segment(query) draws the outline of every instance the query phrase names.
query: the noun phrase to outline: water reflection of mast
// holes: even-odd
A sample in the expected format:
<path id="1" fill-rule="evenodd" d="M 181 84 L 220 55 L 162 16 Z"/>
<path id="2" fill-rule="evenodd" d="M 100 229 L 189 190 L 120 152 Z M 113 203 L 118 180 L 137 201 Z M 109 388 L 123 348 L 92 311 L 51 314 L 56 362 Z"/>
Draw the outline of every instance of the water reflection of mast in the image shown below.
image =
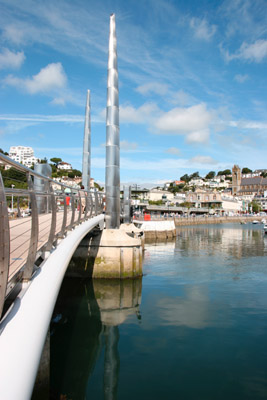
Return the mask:
<path id="1" fill-rule="evenodd" d="M 141 301 L 142 278 L 131 280 L 94 280 L 93 283 L 95 296 L 99 309 L 105 342 L 104 375 L 103 383 L 104 389 L 104 400 L 114 400 L 117 398 L 117 394 L 120 366 L 120 361 L 118 348 L 119 338 L 119 325 L 123 323 L 130 315 L 136 314 L 138 319 L 140 319 L 139 308 Z"/>
<path id="2" fill-rule="evenodd" d="M 104 400 L 111 400 L 116 399 L 117 395 L 118 381 L 120 365 L 119 353 L 118 350 L 119 334 L 119 330 L 118 326 L 104 326 L 105 344 L 105 349 L 104 372 Z"/>

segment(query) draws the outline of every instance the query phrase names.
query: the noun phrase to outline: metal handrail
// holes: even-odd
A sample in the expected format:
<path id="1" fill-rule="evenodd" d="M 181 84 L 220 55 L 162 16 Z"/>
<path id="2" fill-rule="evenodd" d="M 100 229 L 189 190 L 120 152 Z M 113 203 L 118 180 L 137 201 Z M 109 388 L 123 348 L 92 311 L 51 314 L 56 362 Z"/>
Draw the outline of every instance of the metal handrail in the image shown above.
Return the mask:
<path id="1" fill-rule="evenodd" d="M 104 192 L 86 191 L 76 187 L 72 187 L 41 174 L 19 163 L 0 153 L 0 166 L 8 166 L 26 174 L 28 189 L 9 188 L 5 187 L 0 170 L 0 292 L 0 318 L 7 298 L 11 298 L 15 287 L 21 286 L 22 281 L 29 281 L 42 261 L 54 250 L 58 241 L 66 236 L 68 232 L 84 221 L 103 213 Z M 34 178 L 42 179 L 46 186 L 45 190 L 41 190 L 34 187 Z M 16 212 L 9 211 L 7 199 L 11 197 L 17 203 Z M 28 203 L 29 217 L 22 219 L 24 214 L 21 204 L 25 199 Z"/>

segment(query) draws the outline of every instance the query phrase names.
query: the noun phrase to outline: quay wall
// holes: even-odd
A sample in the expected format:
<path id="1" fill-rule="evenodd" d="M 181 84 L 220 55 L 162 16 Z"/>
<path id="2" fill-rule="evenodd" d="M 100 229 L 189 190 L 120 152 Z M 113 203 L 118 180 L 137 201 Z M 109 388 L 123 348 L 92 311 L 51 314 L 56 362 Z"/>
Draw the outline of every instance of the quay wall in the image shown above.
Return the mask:
<path id="1" fill-rule="evenodd" d="M 223 217 L 208 217 L 204 216 L 206 217 L 200 217 L 178 218 L 174 218 L 174 222 L 176 227 L 180 226 L 201 225 L 212 224 L 233 223 L 239 223 L 243 222 L 250 223 L 255 220 L 261 221 L 264 217 L 265 216 L 251 216 L 247 217 L 241 216 L 235 216 L 231 217 L 227 216 Z"/>

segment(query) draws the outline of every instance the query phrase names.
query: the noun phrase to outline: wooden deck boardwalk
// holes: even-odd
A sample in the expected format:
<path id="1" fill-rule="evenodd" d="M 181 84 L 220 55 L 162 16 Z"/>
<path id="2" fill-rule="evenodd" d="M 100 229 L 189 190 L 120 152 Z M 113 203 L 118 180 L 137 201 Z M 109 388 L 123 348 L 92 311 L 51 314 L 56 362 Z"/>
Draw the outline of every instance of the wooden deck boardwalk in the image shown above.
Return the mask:
<path id="1" fill-rule="evenodd" d="M 9 280 L 21 269 L 26 262 L 30 243 L 31 231 L 31 216 L 26 216 L 28 217 L 12 219 L 9 221 L 10 231 L 10 257 L 9 276 Z M 37 251 L 41 249 L 48 240 L 49 236 L 52 219 L 52 214 L 39 214 L 39 229 Z M 64 215 L 63 211 L 57 212 L 56 225 L 56 234 L 60 232 L 61 230 Z M 72 213 L 69 211 L 67 214 L 67 220 L 66 227 L 70 224 Z M 76 210 L 75 215 L 75 222 L 77 219 L 79 214 Z"/>

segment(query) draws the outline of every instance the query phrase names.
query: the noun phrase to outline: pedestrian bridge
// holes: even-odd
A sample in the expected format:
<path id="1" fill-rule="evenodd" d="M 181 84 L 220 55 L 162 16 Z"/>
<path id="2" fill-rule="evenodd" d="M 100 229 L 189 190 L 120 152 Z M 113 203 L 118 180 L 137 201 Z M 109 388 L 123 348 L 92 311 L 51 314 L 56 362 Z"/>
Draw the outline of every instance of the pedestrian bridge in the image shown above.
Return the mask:
<path id="1" fill-rule="evenodd" d="M 0 398 L 7 400 L 16 399 L 30 399 L 50 321 L 53 310 L 67 267 L 72 256 L 81 241 L 87 233 L 97 226 L 102 230 L 104 226 L 103 202 L 105 194 L 93 190 L 88 192 L 76 187 L 70 187 L 61 182 L 57 182 L 26 167 L 0 154 L 0 216 L 1 220 L 0 233 L 0 312 L 1 316 L 0 329 Z M 14 175 L 5 173 L 7 167 L 12 169 Z"/>

